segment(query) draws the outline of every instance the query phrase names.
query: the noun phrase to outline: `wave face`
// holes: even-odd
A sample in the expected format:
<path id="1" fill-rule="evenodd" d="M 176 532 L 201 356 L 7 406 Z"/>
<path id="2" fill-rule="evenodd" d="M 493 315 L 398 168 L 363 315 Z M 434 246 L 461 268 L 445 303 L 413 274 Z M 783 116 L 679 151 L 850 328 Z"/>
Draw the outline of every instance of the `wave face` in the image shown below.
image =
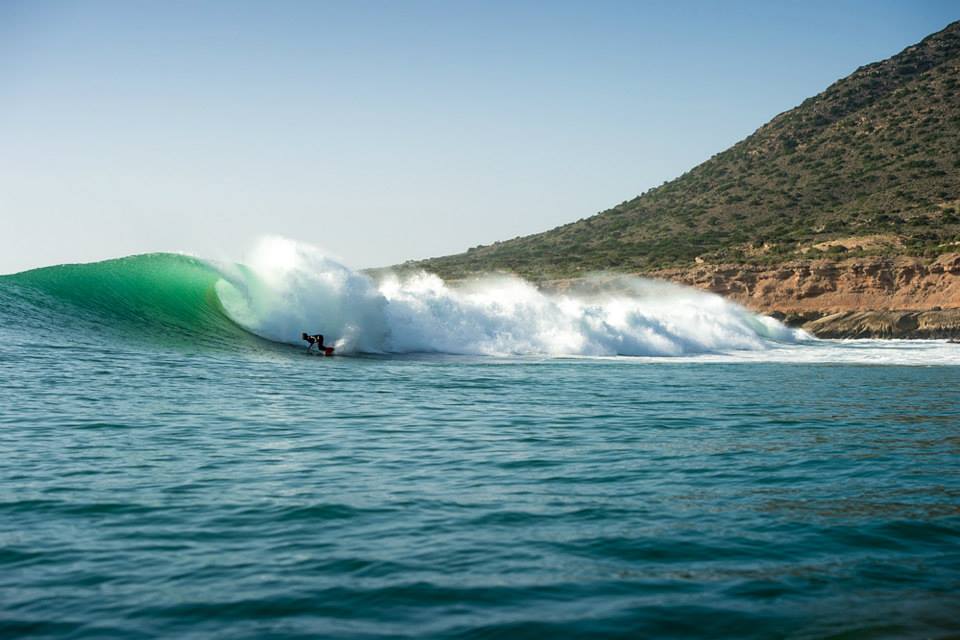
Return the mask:
<path id="1" fill-rule="evenodd" d="M 214 288 L 222 276 L 218 270 L 203 260 L 176 254 L 145 254 L 88 264 L 58 265 L 0 277 L 0 313 L 6 326 L 18 325 L 40 330 L 40 335 L 56 332 L 68 332 L 73 335 L 130 337 L 147 344 L 169 340 L 205 345 L 234 343 L 238 340 L 248 341 L 256 339 L 240 328 L 225 315 Z"/>
<path id="2" fill-rule="evenodd" d="M 805 335 L 711 294 L 659 282 L 632 278 L 597 278 L 565 293 L 547 294 L 519 278 L 489 277 L 451 287 L 434 275 L 421 273 L 406 277 L 390 276 L 377 280 L 346 267 L 312 247 L 281 238 L 265 238 L 242 264 L 218 263 L 176 254 L 146 254 L 91 264 L 48 267 L 0 278 L 5 297 L 4 316 L 30 306 L 42 314 L 57 310 L 78 325 L 143 336 L 184 338 L 205 344 L 228 344 L 260 338 L 274 342 L 301 345 L 300 332 L 321 333 L 343 353 L 400 353 L 423 352 L 499 355 L 624 355 L 671 356 L 766 348 L 773 344 L 801 340 Z"/>

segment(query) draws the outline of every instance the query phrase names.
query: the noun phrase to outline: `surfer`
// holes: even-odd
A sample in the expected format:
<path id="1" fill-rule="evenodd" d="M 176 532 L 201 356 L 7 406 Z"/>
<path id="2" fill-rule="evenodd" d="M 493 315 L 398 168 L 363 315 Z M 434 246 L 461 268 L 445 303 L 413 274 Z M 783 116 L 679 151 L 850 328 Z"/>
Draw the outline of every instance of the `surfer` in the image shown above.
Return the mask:
<path id="1" fill-rule="evenodd" d="M 307 351 L 309 352 L 315 344 L 318 348 L 318 351 L 325 351 L 326 348 L 324 344 L 324 336 L 321 334 L 310 335 L 303 331 L 302 335 L 302 339 L 308 342 L 308 346 Z"/>
<path id="2" fill-rule="evenodd" d="M 332 356 L 335 348 L 324 345 L 324 336 L 321 334 L 310 335 L 305 332 L 301 334 L 302 339 L 308 342 L 307 352 L 309 353 L 314 345 L 316 345 L 319 352 L 327 356 Z"/>

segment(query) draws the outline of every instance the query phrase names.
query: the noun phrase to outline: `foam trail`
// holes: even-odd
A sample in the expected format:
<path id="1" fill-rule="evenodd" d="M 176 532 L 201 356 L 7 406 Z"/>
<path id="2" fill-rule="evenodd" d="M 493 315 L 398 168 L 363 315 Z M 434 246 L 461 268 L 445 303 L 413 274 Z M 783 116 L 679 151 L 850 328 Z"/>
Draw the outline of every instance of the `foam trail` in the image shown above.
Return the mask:
<path id="1" fill-rule="evenodd" d="M 339 264 L 315 248 L 286 239 L 273 237 L 261 241 L 243 266 L 221 269 L 224 276 L 216 288 L 221 304 L 232 319 L 249 330 L 271 340 L 299 344 L 301 331 L 319 332 L 334 340 L 339 352 L 437 352 L 457 354 L 635 355 L 668 356 L 764 349 L 778 342 L 793 342 L 808 338 L 805 333 L 787 328 L 775 320 L 757 315 L 716 295 L 669 284 L 635 278 L 622 278 L 588 281 L 582 290 L 548 295 L 520 278 L 491 277 L 452 287 L 433 274 L 421 273 L 406 277 L 390 276 L 378 281 Z"/>

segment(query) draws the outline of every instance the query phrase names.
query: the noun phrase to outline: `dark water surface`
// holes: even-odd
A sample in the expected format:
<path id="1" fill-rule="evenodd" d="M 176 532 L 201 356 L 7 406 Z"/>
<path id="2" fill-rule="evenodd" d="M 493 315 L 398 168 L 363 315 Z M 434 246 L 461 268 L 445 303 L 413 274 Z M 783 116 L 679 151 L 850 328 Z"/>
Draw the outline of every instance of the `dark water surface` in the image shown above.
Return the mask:
<path id="1" fill-rule="evenodd" d="M 332 637 L 562 638 L 567 637 L 957 637 L 960 627 L 960 368 L 756 363 L 740 364 L 448 357 L 317 358 L 291 351 L 197 352 L 91 343 L 79 350 L 7 338 L 0 349 L 0 637 L 241 638 Z"/>

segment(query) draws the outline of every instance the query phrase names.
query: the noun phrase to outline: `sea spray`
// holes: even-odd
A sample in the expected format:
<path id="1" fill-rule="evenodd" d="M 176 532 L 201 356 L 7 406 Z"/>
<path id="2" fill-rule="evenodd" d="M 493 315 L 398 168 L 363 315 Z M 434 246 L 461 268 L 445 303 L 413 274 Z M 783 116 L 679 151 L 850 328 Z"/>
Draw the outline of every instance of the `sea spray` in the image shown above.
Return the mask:
<path id="1" fill-rule="evenodd" d="M 301 332 L 322 333 L 343 352 L 383 352 L 388 330 L 385 315 L 386 300 L 369 277 L 354 271 L 328 257 L 315 247 L 278 237 L 268 237 L 259 241 L 255 248 L 240 265 L 218 266 L 224 277 L 215 287 L 224 310 L 230 318 L 249 331 L 275 342 L 299 343 Z"/>
<path id="2" fill-rule="evenodd" d="M 438 352 L 455 354 L 619 355 L 670 356 L 749 349 L 764 349 L 774 342 L 792 342 L 806 338 L 804 333 L 790 329 L 770 318 L 758 316 L 718 296 L 675 285 L 636 278 L 600 276 L 587 279 L 577 287 L 562 293 L 546 293 L 520 278 L 504 276 L 479 277 L 452 287 L 434 275 L 423 272 L 401 275 L 390 274 L 377 280 L 348 268 L 308 245 L 272 236 L 261 240 L 242 265 L 220 266 L 223 277 L 215 288 L 227 315 L 247 330 L 270 340 L 298 344 L 301 331 L 324 333 L 341 353 L 370 352 Z"/>

